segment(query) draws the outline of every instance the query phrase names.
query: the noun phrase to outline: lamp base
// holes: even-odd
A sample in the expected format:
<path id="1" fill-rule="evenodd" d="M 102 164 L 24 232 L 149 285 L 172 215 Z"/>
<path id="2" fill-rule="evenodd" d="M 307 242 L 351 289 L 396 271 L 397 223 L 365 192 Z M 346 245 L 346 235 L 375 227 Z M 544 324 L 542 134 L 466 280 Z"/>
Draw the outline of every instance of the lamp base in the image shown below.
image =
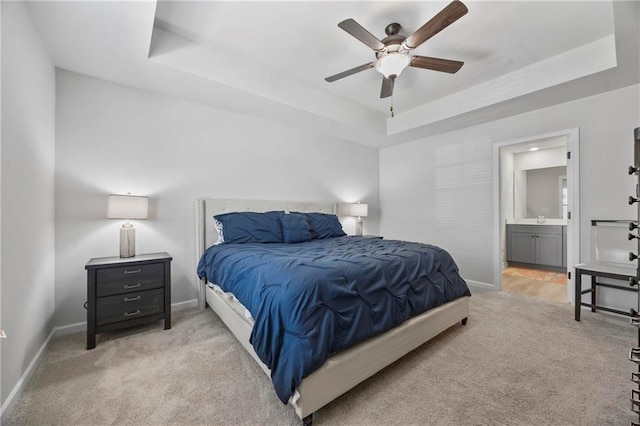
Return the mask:
<path id="1" fill-rule="evenodd" d="M 361 218 L 357 218 L 356 221 L 355 235 L 358 236 L 362 236 L 363 234 L 363 222 Z"/>
<path id="2" fill-rule="evenodd" d="M 127 258 L 135 256 L 135 230 L 132 225 L 128 227 L 124 226 L 120 229 L 120 258 Z"/>

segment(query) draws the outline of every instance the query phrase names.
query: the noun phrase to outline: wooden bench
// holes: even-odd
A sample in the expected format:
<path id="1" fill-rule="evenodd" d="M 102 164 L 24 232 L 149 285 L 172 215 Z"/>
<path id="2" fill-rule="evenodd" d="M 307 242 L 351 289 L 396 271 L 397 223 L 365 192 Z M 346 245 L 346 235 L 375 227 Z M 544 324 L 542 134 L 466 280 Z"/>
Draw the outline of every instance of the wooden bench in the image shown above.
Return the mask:
<path id="1" fill-rule="evenodd" d="M 581 306 L 585 306 L 590 307 L 593 313 L 598 309 L 623 315 L 631 316 L 630 312 L 620 310 L 598 305 L 597 302 L 597 288 L 600 287 L 612 288 L 637 293 L 637 287 L 631 287 L 629 284 L 629 279 L 636 276 L 637 272 L 634 266 L 611 262 L 593 262 L 589 263 L 582 263 L 575 266 L 575 320 L 580 322 Z M 582 275 L 591 275 L 591 287 L 585 290 L 582 290 Z M 600 277 L 623 281 L 626 283 L 620 285 L 600 282 L 596 279 Z M 591 303 L 582 302 L 582 295 L 591 293 Z"/>

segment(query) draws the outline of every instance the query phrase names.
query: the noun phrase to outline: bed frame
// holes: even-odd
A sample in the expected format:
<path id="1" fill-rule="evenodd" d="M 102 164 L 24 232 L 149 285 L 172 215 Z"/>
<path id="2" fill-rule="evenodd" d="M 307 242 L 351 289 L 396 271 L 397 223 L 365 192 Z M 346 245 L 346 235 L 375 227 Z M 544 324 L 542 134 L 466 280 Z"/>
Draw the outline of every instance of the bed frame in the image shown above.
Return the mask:
<path id="1" fill-rule="evenodd" d="M 469 297 L 462 297 L 421 314 L 384 333 L 331 356 L 321 368 L 304 378 L 289 402 L 304 425 L 311 425 L 314 412 L 395 361 L 457 323 L 466 324 L 469 310 Z M 205 249 L 216 242 L 218 236 L 212 216 L 222 213 L 236 211 L 250 211 L 261 212 L 273 210 L 336 213 L 338 205 L 331 203 L 314 203 L 279 201 L 198 199 L 196 207 L 196 261 L 203 254 Z M 258 357 L 249 341 L 252 325 L 237 309 L 233 309 L 228 300 L 209 287 L 205 280 L 199 280 L 199 307 L 204 310 L 207 304 L 219 316 L 245 349 L 256 361 L 269 377 L 271 372 Z"/>

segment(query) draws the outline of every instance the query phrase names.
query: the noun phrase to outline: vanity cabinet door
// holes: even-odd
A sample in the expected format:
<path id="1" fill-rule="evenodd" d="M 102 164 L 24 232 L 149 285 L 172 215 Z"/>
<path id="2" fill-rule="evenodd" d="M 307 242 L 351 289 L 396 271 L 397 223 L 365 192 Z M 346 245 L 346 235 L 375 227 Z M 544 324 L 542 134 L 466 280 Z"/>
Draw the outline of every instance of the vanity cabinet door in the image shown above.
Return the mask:
<path id="1" fill-rule="evenodd" d="M 535 234 L 528 232 L 521 232 L 514 230 L 508 233 L 508 245 L 507 254 L 508 252 L 507 260 L 512 262 L 535 263 L 536 259 L 536 247 Z"/>
<path id="2" fill-rule="evenodd" d="M 536 236 L 536 264 L 561 267 L 563 266 L 563 237 L 561 233 L 538 233 Z"/>

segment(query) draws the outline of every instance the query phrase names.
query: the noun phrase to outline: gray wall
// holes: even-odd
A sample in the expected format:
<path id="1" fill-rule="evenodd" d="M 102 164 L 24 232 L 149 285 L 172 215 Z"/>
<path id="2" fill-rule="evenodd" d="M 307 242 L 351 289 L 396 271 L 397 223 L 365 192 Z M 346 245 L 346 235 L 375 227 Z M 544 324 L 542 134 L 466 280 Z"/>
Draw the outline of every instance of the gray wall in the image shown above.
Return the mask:
<path id="1" fill-rule="evenodd" d="M 590 219 L 634 217 L 634 207 L 629 207 L 625 199 L 635 191 L 633 178 L 628 176 L 627 167 L 632 163 L 633 129 L 640 125 L 640 87 L 635 85 L 607 93 L 456 131 L 380 150 L 380 165 L 381 233 L 388 238 L 398 238 L 435 243 L 450 251 L 458 262 L 464 277 L 476 281 L 493 284 L 494 255 L 492 247 L 495 230 L 493 211 L 494 194 L 493 157 L 494 144 L 529 138 L 578 127 L 580 134 L 580 165 L 581 241 L 580 254 L 583 261 L 588 260 L 591 252 Z"/>
<path id="2" fill-rule="evenodd" d="M 0 322 L 8 337 L 2 340 L 0 369 L 1 373 L 1 398 L 4 412 L 8 396 L 12 391 L 53 328 L 54 304 L 54 177 L 55 71 L 23 2 L 1 2 L 2 14 L 2 119 L 0 171 L 1 217 L 0 280 L 2 296 Z"/>
<path id="3" fill-rule="evenodd" d="M 137 253 L 167 251 L 173 256 L 172 273 L 172 299 L 174 303 L 193 300 L 197 297 L 194 225 L 195 200 L 200 197 L 324 201 L 369 202 L 371 215 L 365 219 L 365 233 L 377 234 L 378 230 L 378 150 L 311 134 L 272 123 L 60 70 L 57 74 L 56 133 L 56 325 L 67 325 L 85 321 L 86 277 L 84 266 L 90 257 L 118 255 L 120 221 L 106 219 L 106 202 L 108 193 L 131 193 L 150 197 L 150 220 L 135 221 Z M 344 219 L 345 232 L 353 232 L 354 219 Z"/>

